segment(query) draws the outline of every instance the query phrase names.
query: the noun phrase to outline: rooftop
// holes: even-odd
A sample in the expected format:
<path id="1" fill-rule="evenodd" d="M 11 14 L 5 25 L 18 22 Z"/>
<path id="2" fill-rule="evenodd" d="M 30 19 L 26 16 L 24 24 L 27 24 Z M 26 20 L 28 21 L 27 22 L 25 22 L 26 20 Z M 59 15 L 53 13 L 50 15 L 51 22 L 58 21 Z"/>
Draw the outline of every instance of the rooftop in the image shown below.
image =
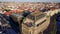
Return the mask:
<path id="1" fill-rule="evenodd" d="M 45 13 L 39 12 L 34 12 L 32 13 L 26 17 L 35 21 L 37 21 L 39 19 L 40 19 L 46 15 Z"/>
<path id="2" fill-rule="evenodd" d="M 34 16 L 34 17 L 39 15 L 43 13 L 41 12 L 38 11 L 31 13 L 30 16 Z"/>

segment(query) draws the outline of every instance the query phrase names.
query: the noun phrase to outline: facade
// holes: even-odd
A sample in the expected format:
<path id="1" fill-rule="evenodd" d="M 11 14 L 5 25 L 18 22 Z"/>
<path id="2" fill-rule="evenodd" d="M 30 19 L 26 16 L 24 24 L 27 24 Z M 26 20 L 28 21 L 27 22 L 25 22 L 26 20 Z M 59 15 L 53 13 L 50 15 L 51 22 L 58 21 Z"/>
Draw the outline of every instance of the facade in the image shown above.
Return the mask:
<path id="1" fill-rule="evenodd" d="M 10 16 L 14 22 L 18 22 L 18 24 L 19 24 L 23 17 L 22 14 L 18 14 L 12 13 Z"/>
<path id="2" fill-rule="evenodd" d="M 46 28 L 47 30 L 47 28 L 50 23 L 50 18 L 45 16 L 47 15 L 46 14 L 41 12 L 34 12 L 30 14 L 23 20 L 22 27 L 22 34 L 43 34 L 43 32 Z"/>
<path id="3" fill-rule="evenodd" d="M 22 14 L 18 14 L 12 13 L 10 16 L 14 22 L 13 23 L 17 24 L 17 26 L 13 25 L 15 26 L 17 31 L 18 31 L 18 34 L 21 34 L 21 29 L 22 31 L 21 27 L 23 26 L 21 26 L 23 18 L 24 18 Z M 17 30 L 17 28 L 18 28 L 18 29 Z"/>

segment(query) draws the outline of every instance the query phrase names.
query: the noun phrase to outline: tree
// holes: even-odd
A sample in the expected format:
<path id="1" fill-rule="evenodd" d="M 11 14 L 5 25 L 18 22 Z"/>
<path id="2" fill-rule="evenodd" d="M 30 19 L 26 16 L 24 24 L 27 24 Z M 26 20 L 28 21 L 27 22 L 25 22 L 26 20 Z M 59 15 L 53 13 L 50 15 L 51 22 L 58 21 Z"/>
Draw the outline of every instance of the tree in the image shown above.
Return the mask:
<path id="1" fill-rule="evenodd" d="M 5 9 L 3 10 L 9 12 L 11 10 L 9 9 Z"/>

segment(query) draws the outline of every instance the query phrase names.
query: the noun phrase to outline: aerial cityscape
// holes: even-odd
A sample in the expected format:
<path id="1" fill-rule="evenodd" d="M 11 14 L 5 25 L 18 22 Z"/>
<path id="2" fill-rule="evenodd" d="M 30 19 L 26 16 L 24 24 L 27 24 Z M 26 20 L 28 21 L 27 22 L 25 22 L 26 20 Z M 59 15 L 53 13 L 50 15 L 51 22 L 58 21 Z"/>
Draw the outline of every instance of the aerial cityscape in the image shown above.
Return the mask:
<path id="1" fill-rule="evenodd" d="M 60 34 L 60 3 L 48 2 L 0 2 L 0 34 Z"/>

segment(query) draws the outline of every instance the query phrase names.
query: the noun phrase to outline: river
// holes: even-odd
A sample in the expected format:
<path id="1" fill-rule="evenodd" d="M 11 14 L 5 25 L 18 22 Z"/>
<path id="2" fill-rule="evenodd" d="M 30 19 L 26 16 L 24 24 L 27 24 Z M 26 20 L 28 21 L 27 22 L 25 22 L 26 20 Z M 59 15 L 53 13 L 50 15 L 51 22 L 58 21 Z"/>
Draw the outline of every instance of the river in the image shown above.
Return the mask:
<path id="1" fill-rule="evenodd" d="M 60 34 L 60 17 L 59 19 L 60 16 L 56 18 L 56 24 L 57 30 L 56 34 Z"/>

